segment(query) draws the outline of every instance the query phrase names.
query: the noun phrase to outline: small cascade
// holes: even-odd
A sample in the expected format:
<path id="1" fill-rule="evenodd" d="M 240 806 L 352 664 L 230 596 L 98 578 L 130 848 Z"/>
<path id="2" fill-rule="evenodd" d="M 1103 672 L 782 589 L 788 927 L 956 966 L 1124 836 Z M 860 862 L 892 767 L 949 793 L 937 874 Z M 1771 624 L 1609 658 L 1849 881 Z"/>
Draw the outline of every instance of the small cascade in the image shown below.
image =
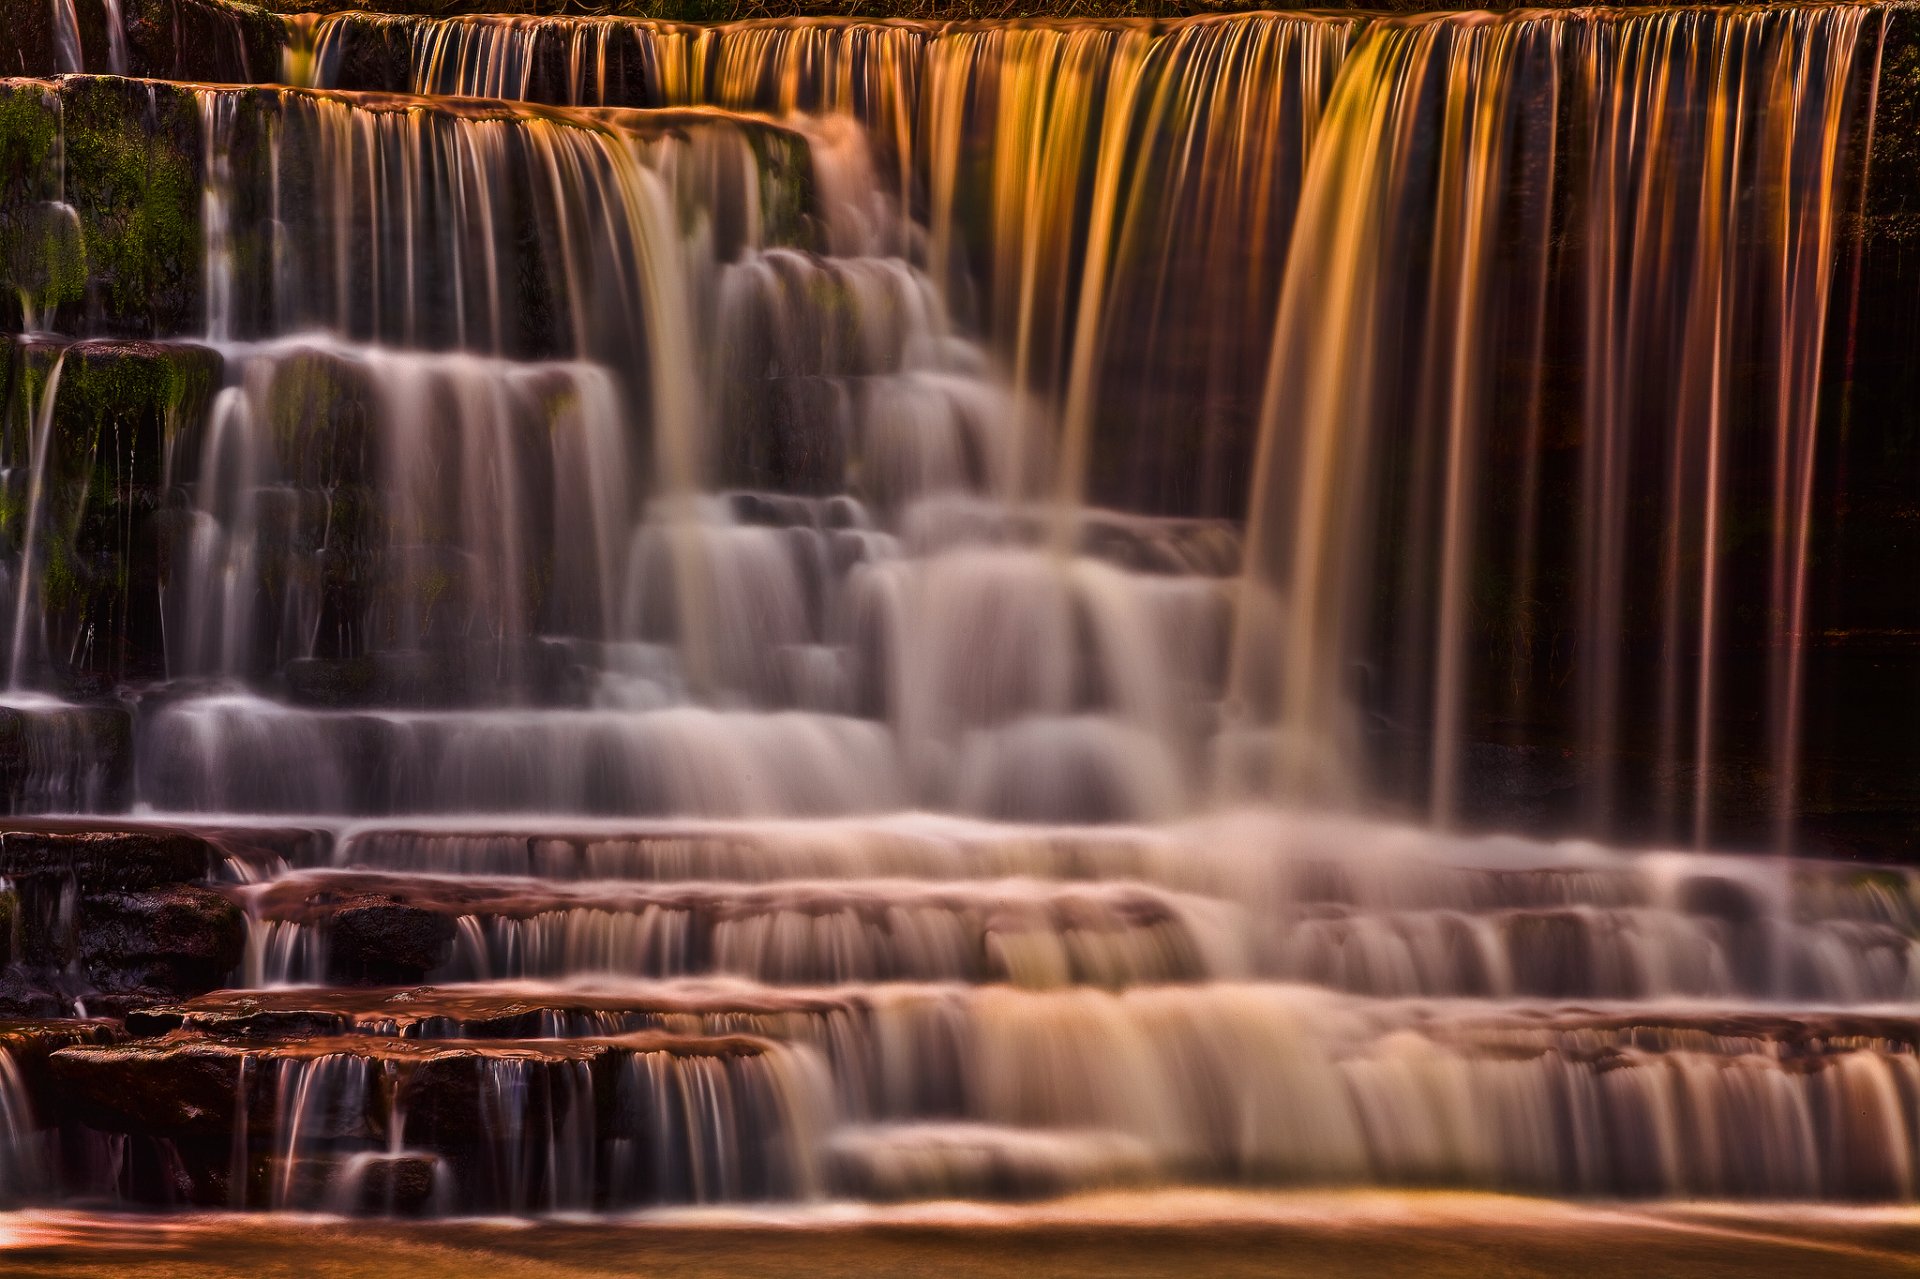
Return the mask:
<path id="1" fill-rule="evenodd" d="M 820 1193 L 818 1129 L 831 1119 L 831 1100 L 819 1065 L 804 1053 L 687 1055 L 639 1050 L 625 1060 L 615 1082 L 615 1104 L 626 1130 L 609 1151 L 609 1200 L 619 1204 L 809 1199 Z"/>
<path id="2" fill-rule="evenodd" d="M 338 957 L 325 938 L 342 923 L 336 906 L 371 899 L 397 901 L 453 919 L 453 947 L 436 980 L 489 980 L 607 973 L 638 977 L 670 977 L 709 972 L 787 984 L 933 980 L 998 981 L 1037 987 L 1080 984 L 1112 986 L 1236 975 L 1243 926 L 1215 904 L 1124 885 L 1079 889 L 1015 882 L 944 886 L 860 881 L 784 884 L 742 889 L 723 886 L 644 889 L 619 885 L 546 886 L 524 881 L 466 880 L 433 884 L 399 877 L 327 874 L 282 878 L 250 895 L 252 984 L 321 983 L 333 976 Z"/>
<path id="3" fill-rule="evenodd" d="M 405 354 L 298 340 L 242 359 L 238 382 L 214 402 L 203 436 L 179 435 L 172 471 L 194 477 L 196 502 L 178 555 L 176 615 L 168 627 L 175 674 L 245 678 L 338 652 L 345 660 L 375 647 L 453 660 L 446 697 L 468 685 L 507 689 L 529 685 L 534 637 L 541 625 L 598 639 L 611 631 L 616 565 L 630 464 L 617 388 L 602 368 L 561 363 L 526 365 L 462 355 Z M 364 397 L 364 418 L 332 416 L 331 393 Z M 277 596 L 279 616 L 259 616 L 260 604 Z"/>
<path id="4" fill-rule="evenodd" d="M 86 0 L 50 0 L 52 52 L 54 64 L 49 70 L 64 73 L 104 72 L 119 76 L 127 75 L 129 70 L 127 30 L 120 0 L 100 0 L 102 24 L 99 28 L 88 27 L 98 36 L 104 36 L 104 50 L 96 44 L 94 65 L 88 66 L 88 53 L 83 39 L 80 6 Z"/>
<path id="5" fill-rule="evenodd" d="M 1029 495 L 1239 513 L 1236 475 L 1251 441 L 1247 404 L 1257 400 L 1266 351 L 1233 335 L 1261 333 L 1269 323 L 1301 175 L 1323 105 L 1357 25 L 1352 19 L 1266 14 L 1143 25 L 1103 23 L 992 25 L 838 22 L 751 22 L 706 27 L 617 19 L 474 15 L 442 20 L 332 13 L 318 18 L 292 56 L 314 84 L 628 106 L 695 106 L 853 118 L 882 170 L 881 193 L 918 216 L 928 270 L 956 310 L 976 316 L 1016 391 L 1009 419 L 1020 442 L 1016 489 Z M 1200 466 L 1172 469 L 1155 415 L 1199 412 Z M 1123 477 L 1098 461 L 1112 447 L 1142 459 L 1141 470 Z M 1207 332 L 1210 349 L 1198 350 L 1183 334 Z"/>
<path id="6" fill-rule="evenodd" d="M 232 1205 L 406 1215 L 452 1211 L 532 1215 L 715 1200 L 811 1198 L 818 1184 L 816 1125 L 831 1123 L 833 1104 L 820 1066 L 804 1051 L 739 1037 L 681 1038 L 641 1034 L 604 1038 L 424 1044 L 374 1038 L 226 1046 L 199 1044 L 205 1062 L 227 1061 L 237 1082 L 229 1164 L 219 1174 L 232 1183 Z"/>
<path id="7" fill-rule="evenodd" d="M 321 1198 L 313 1186 L 333 1171 L 327 1158 L 339 1141 L 363 1135 L 369 1123 L 374 1072 L 367 1058 L 348 1054 L 329 1054 L 310 1058 L 293 1058 L 268 1062 L 274 1095 L 273 1133 L 274 1151 L 267 1169 L 272 1182 L 267 1205 L 280 1210 L 311 1203 Z M 244 1115 L 251 1107 L 247 1089 L 250 1062 L 243 1059 L 239 1066 L 239 1108 Z M 236 1125 L 236 1139 L 245 1140 L 245 1130 Z"/>

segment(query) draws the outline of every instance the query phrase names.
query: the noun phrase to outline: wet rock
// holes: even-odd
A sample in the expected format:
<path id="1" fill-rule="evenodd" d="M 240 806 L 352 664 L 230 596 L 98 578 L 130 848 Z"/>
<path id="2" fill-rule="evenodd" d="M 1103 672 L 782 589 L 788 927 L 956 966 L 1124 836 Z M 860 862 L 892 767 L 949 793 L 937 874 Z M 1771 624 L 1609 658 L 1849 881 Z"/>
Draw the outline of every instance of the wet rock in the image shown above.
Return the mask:
<path id="1" fill-rule="evenodd" d="M 847 391 L 832 378 L 813 376 L 791 376 L 730 384 L 721 420 L 727 424 L 719 448 L 719 472 L 724 482 L 752 489 L 769 489 L 792 493 L 828 494 L 846 487 L 853 413 Z M 792 520 L 760 518 L 743 510 L 742 518 L 753 523 L 788 523 Z M 742 506 L 741 498 L 766 502 L 775 495 L 753 493 L 735 498 L 736 510 Z"/>
<path id="2" fill-rule="evenodd" d="M 1720 876 L 1701 876 L 1686 881 L 1680 889 L 1680 908 L 1690 914 L 1715 918 L 1734 925 L 1752 924 L 1766 913 L 1751 888 L 1735 880 Z"/>
<path id="3" fill-rule="evenodd" d="M 109 1022 L 52 1016 L 18 1021 L 0 1021 L 0 1047 L 11 1061 L 35 1113 L 45 1119 L 57 1118 L 59 1113 L 49 1078 L 48 1059 L 55 1051 L 74 1046 L 111 1044 L 121 1038 L 120 1031 Z"/>
<path id="4" fill-rule="evenodd" d="M 0 247 L 0 271 L 8 274 L 9 296 L 32 299 L 40 312 L 58 312 L 61 331 L 137 337 L 193 331 L 200 319 L 201 272 L 199 118 L 193 92 L 175 86 L 105 77 L 70 77 L 57 83 L 14 82 L 0 88 L 0 159 Z M 49 271 L 36 220 L 48 201 L 57 199 L 70 209 L 85 255 L 70 267 Z M 53 163 L 56 142 L 65 164 Z"/>
<path id="5" fill-rule="evenodd" d="M 156 1043 L 63 1048 L 48 1055 L 48 1072 L 64 1112 L 80 1123 L 105 1131 L 163 1137 L 227 1133 L 234 1122 L 242 1064 L 249 1052 L 206 1040 L 189 1039 Z"/>
<path id="6" fill-rule="evenodd" d="M 246 922 L 238 907 L 216 890 L 188 885 L 172 885 L 144 891 L 91 895 L 80 900 L 77 948 L 81 965 L 95 989 L 106 994 L 137 994 L 142 998 L 191 995 L 219 986 L 238 965 L 245 950 Z"/>
<path id="7" fill-rule="evenodd" d="M 443 1161 L 431 1155 L 361 1155 L 338 1173 L 339 1183 L 332 1198 L 350 1211 L 378 1215 L 420 1215 L 434 1208 L 445 1174 Z"/>
<path id="8" fill-rule="evenodd" d="M 471 1052 L 437 1053 L 413 1067 L 404 1084 L 407 1140 L 440 1150 L 467 1150 L 496 1138 L 497 1119 L 505 1102 L 528 1132 L 561 1127 L 576 1106 L 594 1106 L 596 1092 L 610 1095 L 610 1089 L 580 1085 L 606 1070 L 612 1050 L 605 1044 L 582 1041 L 555 1043 L 551 1050 L 517 1046 L 509 1048 L 479 1042 Z M 600 1116 L 584 1115 L 589 1132 Z M 586 1063 L 584 1080 L 574 1063 Z"/>
<path id="9" fill-rule="evenodd" d="M 37 546 L 40 627 L 27 636 L 32 648 L 20 656 L 43 686 L 77 699 L 102 700 L 122 681 L 165 674 L 160 598 L 170 524 L 163 511 L 162 466 L 175 436 L 201 422 L 224 367 L 218 353 L 197 344 L 106 339 L 72 342 L 34 338 L 0 342 L 0 399 L 15 432 L 36 421 L 50 389 L 54 395 L 45 450 Z M 0 506 L 0 530 L 16 546 L 24 539 L 29 503 L 16 499 Z M 50 803 L 42 807 L 59 811 L 125 806 L 124 764 L 106 775 L 105 783 L 119 787 L 96 804 Z M 27 441 L 17 434 L 11 444 L 25 455 Z"/>
<path id="10" fill-rule="evenodd" d="M 108 24 L 116 10 L 100 5 L 75 4 L 82 70 L 96 74 L 118 73 L 228 83 L 276 79 L 287 27 L 261 8 L 218 0 L 130 0 L 119 9 L 123 29 L 118 34 L 125 62 L 114 66 L 114 40 Z M 0 75 L 48 76 L 74 69 L 62 57 L 50 7 L 41 0 L 0 0 Z"/>
<path id="11" fill-rule="evenodd" d="M 1511 920 L 1508 939 L 1517 989 L 1524 994 L 1549 998 L 1571 998 L 1627 995 L 1635 992 L 1596 989 L 1597 974 L 1591 957 L 1590 922 L 1575 911 L 1525 913 Z"/>
<path id="12" fill-rule="evenodd" d="M 447 914 L 371 895 L 349 899 L 332 913 L 330 924 L 330 963 L 335 979 L 360 984 L 390 985 L 416 982 L 427 972 L 447 962 L 456 930 L 455 920 Z"/>
<path id="13" fill-rule="evenodd" d="M 609 1035 L 659 1031 L 669 1025 L 684 1027 L 709 1018 L 711 1026 L 738 1028 L 800 1016 L 828 1019 L 858 1016 L 859 997 L 723 983 L 712 987 L 680 985 L 615 993 L 558 989 L 532 991 L 518 986 L 468 985 L 338 989 L 294 987 L 260 991 L 225 990 L 128 1014 L 125 1027 L 131 1035 L 150 1036 L 185 1029 L 224 1039 L 276 1040 L 357 1035 L 429 1040 L 509 1040 L 549 1038 L 557 1025 L 569 1035 Z"/>
<path id="14" fill-rule="evenodd" d="M 186 831 L 162 827 L 115 829 L 55 828 L 0 831 L 0 876 L 25 884 L 46 880 L 74 883 L 83 892 L 135 891 L 208 878 L 214 868 L 214 848 L 204 837 Z"/>
<path id="15" fill-rule="evenodd" d="M 0 974 L 0 1016 L 26 1018 L 58 1018 L 75 1012 L 71 996 L 53 989 L 46 973 L 16 963 Z"/>
<path id="16" fill-rule="evenodd" d="M 286 663 L 282 670 L 290 701 L 299 705 L 334 709 L 378 704 L 381 700 L 376 663 L 370 655 L 344 659 L 298 658 Z"/>
<path id="17" fill-rule="evenodd" d="M 42 0 L 0 0 L 0 75 L 48 75 L 62 71 L 53 7 Z M 107 46 L 103 6 L 76 7 L 76 16 L 81 22 L 80 37 L 83 50 L 90 48 L 100 50 L 103 64 L 97 69 L 105 71 L 104 56 Z"/>
<path id="18" fill-rule="evenodd" d="M 333 847 L 333 833 L 325 829 L 300 827 L 253 827 L 209 828 L 195 828 L 214 850 L 219 863 L 215 871 L 223 878 L 251 882 L 269 877 L 291 867 L 322 865 L 328 863 Z"/>

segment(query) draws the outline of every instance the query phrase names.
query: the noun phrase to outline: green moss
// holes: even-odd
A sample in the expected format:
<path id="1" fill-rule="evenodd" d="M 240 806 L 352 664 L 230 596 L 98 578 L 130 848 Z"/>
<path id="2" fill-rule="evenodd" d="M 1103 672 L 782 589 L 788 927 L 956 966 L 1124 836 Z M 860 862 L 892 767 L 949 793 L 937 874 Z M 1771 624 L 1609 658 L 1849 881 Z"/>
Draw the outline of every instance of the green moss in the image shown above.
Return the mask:
<path id="1" fill-rule="evenodd" d="M 51 612 L 65 612 L 81 600 L 83 593 L 74 565 L 71 547 L 65 539 L 51 539 L 48 546 L 39 586 L 43 610 Z"/>
<path id="2" fill-rule="evenodd" d="M 23 85 L 0 91 L 0 174 L 7 175 L 0 183 L 0 269 L 5 270 L 7 287 L 16 295 L 27 315 L 43 325 L 59 306 L 78 300 L 84 293 L 86 274 L 84 238 L 72 214 L 49 198 L 58 191 L 53 181 L 59 134 L 58 117 L 41 85 Z"/>
<path id="3" fill-rule="evenodd" d="M 152 92 L 120 81 L 70 81 L 65 94 L 65 152 L 72 202 L 79 208 L 86 236 L 88 270 L 96 286 L 104 290 L 106 309 L 132 329 L 179 328 L 197 299 L 201 238 L 199 228 L 199 184 L 185 142 L 198 129 L 189 97 L 169 91 Z"/>
<path id="4" fill-rule="evenodd" d="M 40 85 L 22 84 L 0 89 L 0 173 L 6 174 L 9 184 L 33 180 L 47 172 L 58 136 L 57 118 L 49 109 L 45 98 L 49 90 Z"/>
<path id="5" fill-rule="evenodd" d="M 785 131 L 753 130 L 749 135 L 759 163 L 763 226 L 769 243 L 805 246 L 810 234 L 808 217 L 814 205 L 813 177 L 809 150 L 802 139 Z"/>
<path id="6" fill-rule="evenodd" d="M 198 117 L 192 94 L 177 88 L 102 77 L 67 79 L 56 84 L 20 82 L 0 87 L 0 272 L 26 316 L 45 328 L 56 311 L 86 300 L 93 330 L 143 335 L 184 330 L 197 318 L 201 247 L 197 161 Z"/>

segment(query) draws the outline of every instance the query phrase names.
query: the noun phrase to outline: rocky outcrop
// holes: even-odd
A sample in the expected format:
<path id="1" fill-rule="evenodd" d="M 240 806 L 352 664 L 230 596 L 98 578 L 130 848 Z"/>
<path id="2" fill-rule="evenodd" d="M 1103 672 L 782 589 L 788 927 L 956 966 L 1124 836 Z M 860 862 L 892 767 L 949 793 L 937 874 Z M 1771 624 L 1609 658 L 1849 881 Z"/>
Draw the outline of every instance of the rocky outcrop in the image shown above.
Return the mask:
<path id="1" fill-rule="evenodd" d="M 292 988 L 214 992 L 175 1004 L 145 1008 L 126 1016 L 127 1033 L 145 1038 L 183 1030 L 223 1039 L 287 1040 L 366 1034 L 404 1038 L 508 1040 L 549 1037 L 554 1027 L 598 1027 L 603 1033 L 626 1033 L 694 1024 L 709 1018 L 744 1025 L 756 1018 L 856 1016 L 862 1005 L 858 996 L 777 990 L 727 983 L 706 988 L 684 985 L 618 993 L 568 989 L 530 990 L 523 986 L 470 985 L 387 989 Z"/>

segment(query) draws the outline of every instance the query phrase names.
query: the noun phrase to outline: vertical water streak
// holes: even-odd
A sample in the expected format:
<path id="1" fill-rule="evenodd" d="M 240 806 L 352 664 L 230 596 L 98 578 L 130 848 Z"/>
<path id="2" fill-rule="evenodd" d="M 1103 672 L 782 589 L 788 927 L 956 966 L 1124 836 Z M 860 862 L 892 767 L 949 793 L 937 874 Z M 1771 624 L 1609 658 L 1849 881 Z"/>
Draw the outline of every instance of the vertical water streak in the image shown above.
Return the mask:
<path id="1" fill-rule="evenodd" d="M 30 674 L 29 636 L 43 616 L 43 603 L 34 586 L 44 574 L 38 563 L 48 551 L 42 547 L 42 527 L 48 517 L 46 508 L 47 464 L 52 445 L 54 415 L 67 352 L 63 347 L 49 366 L 41 383 L 38 401 L 28 406 L 29 475 L 23 536 L 19 554 L 19 575 L 9 651 L 8 691 L 25 690 Z"/>
<path id="2" fill-rule="evenodd" d="M 125 28 L 122 17 L 121 0 L 101 0 L 105 20 L 108 45 L 108 69 L 111 74 L 124 76 L 129 72 Z"/>
<path id="3" fill-rule="evenodd" d="M 372 1068 L 367 1058 L 349 1053 L 332 1052 L 310 1057 L 287 1056 L 273 1059 L 275 1082 L 274 1139 L 270 1207 L 285 1211 L 325 1201 L 320 1189 L 337 1173 L 337 1150 L 367 1130 L 373 1101 Z"/>
<path id="4" fill-rule="evenodd" d="M 10 1051 L 0 1048 L 0 1199 L 11 1205 L 44 1196 L 50 1188 L 46 1163 L 46 1138 L 36 1118 L 31 1098 L 18 1063 Z"/>
<path id="5" fill-rule="evenodd" d="M 52 29 L 57 70 L 63 73 L 84 73 L 85 67 L 76 0 L 50 0 Z"/>
<path id="6" fill-rule="evenodd" d="M 208 341 L 218 344 L 232 339 L 235 296 L 235 251 L 232 239 L 233 176 L 232 171 L 233 130 L 239 104 L 229 95 L 201 94 L 197 103 L 201 119 L 201 142 L 206 160 L 206 175 L 202 187 L 201 212 L 204 240 L 203 290 Z"/>

